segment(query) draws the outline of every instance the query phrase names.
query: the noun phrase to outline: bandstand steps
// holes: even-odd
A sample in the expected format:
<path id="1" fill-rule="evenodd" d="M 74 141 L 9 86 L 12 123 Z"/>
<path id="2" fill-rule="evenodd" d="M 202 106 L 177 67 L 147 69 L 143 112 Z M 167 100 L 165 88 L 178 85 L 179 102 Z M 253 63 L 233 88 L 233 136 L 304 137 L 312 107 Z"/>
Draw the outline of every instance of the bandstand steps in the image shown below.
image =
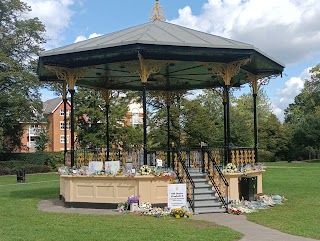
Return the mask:
<path id="1" fill-rule="evenodd" d="M 197 171 L 189 172 L 190 176 L 191 176 L 195 186 L 194 193 L 194 210 L 195 214 L 206 213 L 218 213 L 225 212 L 225 210 L 222 206 L 222 204 L 219 200 L 219 198 L 215 196 L 215 190 L 213 189 L 211 184 L 209 184 L 206 178 L 205 174 L 201 173 L 198 169 Z"/>
<path id="2" fill-rule="evenodd" d="M 195 214 L 213 213 L 222 213 L 227 211 L 221 206 L 222 207 L 203 207 L 195 208 Z"/>

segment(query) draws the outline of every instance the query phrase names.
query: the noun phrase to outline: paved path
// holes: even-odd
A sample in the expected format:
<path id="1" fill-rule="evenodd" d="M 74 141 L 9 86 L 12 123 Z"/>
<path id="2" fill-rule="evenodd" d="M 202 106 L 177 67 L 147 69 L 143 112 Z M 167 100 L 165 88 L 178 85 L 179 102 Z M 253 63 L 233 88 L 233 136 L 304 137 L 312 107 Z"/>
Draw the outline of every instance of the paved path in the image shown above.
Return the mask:
<path id="1" fill-rule="evenodd" d="M 262 226 L 249 221 L 248 221 L 244 215 L 232 215 L 224 213 L 216 213 L 212 214 L 204 214 L 194 215 L 191 219 L 199 220 L 203 220 L 207 221 L 214 222 L 219 225 L 230 227 L 232 229 L 241 232 L 245 236 L 239 241 L 273 241 L 277 240 L 282 241 L 312 241 L 316 239 L 305 238 L 283 233 L 279 231 Z M 65 208 L 62 202 L 58 199 L 54 199 L 50 200 L 46 200 L 40 201 L 38 205 L 38 209 L 49 212 L 76 213 L 82 214 L 113 215 L 121 214 L 113 210 L 103 209 L 96 209 L 74 208 Z"/>
<path id="2" fill-rule="evenodd" d="M 239 241 L 273 241 L 277 240 L 282 241 L 311 241 L 316 239 L 312 239 L 295 236 L 288 234 L 269 228 L 262 226 L 252 222 L 248 221 L 244 215 L 232 215 L 224 213 L 217 213 L 213 214 L 204 214 L 194 215 L 192 219 L 200 220 L 204 220 L 217 223 L 216 224 L 229 227 L 234 230 L 241 232 L 245 236 Z"/>

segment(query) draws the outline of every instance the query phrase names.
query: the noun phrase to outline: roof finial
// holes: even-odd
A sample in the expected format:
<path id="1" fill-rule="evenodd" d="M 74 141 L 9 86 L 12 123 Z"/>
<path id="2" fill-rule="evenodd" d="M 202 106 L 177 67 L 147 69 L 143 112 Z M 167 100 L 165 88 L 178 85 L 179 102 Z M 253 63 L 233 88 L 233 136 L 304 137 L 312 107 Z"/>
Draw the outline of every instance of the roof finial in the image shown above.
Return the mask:
<path id="1" fill-rule="evenodd" d="M 156 4 L 152 9 L 150 13 L 150 19 L 148 20 L 153 21 L 159 20 L 162 21 L 166 21 L 165 14 L 163 9 L 161 5 L 160 7 L 159 0 L 156 0 Z"/>

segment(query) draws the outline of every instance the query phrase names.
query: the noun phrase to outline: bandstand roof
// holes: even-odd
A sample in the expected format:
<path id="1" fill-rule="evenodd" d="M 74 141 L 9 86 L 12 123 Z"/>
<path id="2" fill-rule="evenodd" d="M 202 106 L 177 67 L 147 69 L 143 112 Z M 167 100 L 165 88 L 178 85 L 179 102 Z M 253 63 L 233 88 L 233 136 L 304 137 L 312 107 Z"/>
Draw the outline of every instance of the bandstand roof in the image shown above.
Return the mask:
<path id="1" fill-rule="evenodd" d="M 45 67 L 45 65 L 71 68 L 90 67 L 83 78 L 77 81 L 77 85 L 91 88 L 102 89 L 137 90 L 141 90 L 141 81 L 139 75 L 132 70 L 132 66 L 139 63 L 138 55 L 142 55 L 145 60 L 153 60 L 166 63 L 158 73 L 150 75 L 146 85 L 149 90 L 185 90 L 220 87 L 224 85 L 223 79 L 213 74 L 212 70 L 205 64 L 214 62 L 227 63 L 250 58 L 249 62 L 242 66 L 240 73 L 233 77 L 230 83 L 234 86 L 239 86 L 246 83 L 244 72 L 246 71 L 258 75 L 277 75 L 283 73 L 284 65 L 263 53 L 252 45 L 198 31 L 161 21 L 152 21 L 147 23 L 66 46 L 42 52 L 39 59 L 38 74 L 41 81 L 57 81 L 57 77 Z"/>

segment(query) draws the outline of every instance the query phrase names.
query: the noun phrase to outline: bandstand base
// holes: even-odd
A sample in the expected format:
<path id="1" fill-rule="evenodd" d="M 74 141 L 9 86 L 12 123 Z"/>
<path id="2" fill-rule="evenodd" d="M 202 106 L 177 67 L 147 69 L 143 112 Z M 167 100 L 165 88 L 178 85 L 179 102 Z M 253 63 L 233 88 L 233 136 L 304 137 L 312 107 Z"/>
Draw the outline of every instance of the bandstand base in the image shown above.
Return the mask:
<path id="1" fill-rule="evenodd" d="M 142 176 L 127 177 L 121 176 L 117 177 L 97 176 L 82 176 L 60 175 L 60 198 L 64 203 L 66 207 L 93 208 L 116 208 L 119 203 L 123 203 L 127 201 L 128 197 L 133 196 L 140 196 L 140 203 L 147 202 L 159 207 L 167 205 L 168 198 L 167 197 L 167 189 L 170 178 L 168 177 Z"/>

